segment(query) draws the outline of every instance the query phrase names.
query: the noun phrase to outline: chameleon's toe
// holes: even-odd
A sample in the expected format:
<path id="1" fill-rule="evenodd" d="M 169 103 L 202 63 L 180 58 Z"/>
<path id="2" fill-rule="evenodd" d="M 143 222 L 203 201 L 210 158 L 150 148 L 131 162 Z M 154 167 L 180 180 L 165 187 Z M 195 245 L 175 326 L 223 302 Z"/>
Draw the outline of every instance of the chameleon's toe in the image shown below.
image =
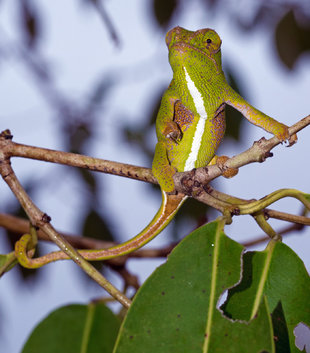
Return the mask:
<path id="1" fill-rule="evenodd" d="M 167 122 L 163 133 L 166 138 L 170 139 L 176 143 L 179 143 L 182 138 L 182 132 L 179 127 L 178 124 L 172 121 L 168 122 Z"/>
<path id="2" fill-rule="evenodd" d="M 289 147 L 295 144 L 298 140 L 297 134 L 294 134 L 290 136 L 288 140 L 289 143 L 287 147 Z"/>
<path id="3" fill-rule="evenodd" d="M 289 131 L 287 126 L 283 124 L 280 124 L 280 125 L 276 131 L 275 130 L 274 134 L 280 141 L 286 141 L 290 139 Z"/>
<path id="4" fill-rule="evenodd" d="M 275 134 L 276 137 L 281 141 L 288 141 L 288 147 L 292 146 L 293 145 L 297 142 L 298 139 L 296 134 L 294 134 L 290 136 L 289 131 L 287 126 L 283 124 L 281 124 L 281 129 L 278 130 Z"/>

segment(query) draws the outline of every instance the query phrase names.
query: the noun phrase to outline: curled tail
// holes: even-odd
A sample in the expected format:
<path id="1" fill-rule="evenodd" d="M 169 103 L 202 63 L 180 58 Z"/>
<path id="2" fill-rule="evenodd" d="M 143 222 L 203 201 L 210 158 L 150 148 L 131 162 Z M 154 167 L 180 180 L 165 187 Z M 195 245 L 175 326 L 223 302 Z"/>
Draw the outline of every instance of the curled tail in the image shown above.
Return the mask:
<path id="1" fill-rule="evenodd" d="M 163 191 L 162 192 L 162 202 L 160 208 L 150 223 L 138 234 L 133 238 L 123 243 L 107 249 L 85 250 L 78 250 L 81 255 L 87 260 L 93 261 L 97 261 L 109 259 L 125 255 L 141 247 L 147 243 L 160 233 L 170 222 L 175 214 L 186 199 L 186 195 L 180 193 L 176 195 L 170 195 Z M 31 236 L 26 233 L 16 244 L 15 249 L 15 253 L 19 261 L 24 267 L 31 268 L 37 268 L 54 261 L 65 259 L 69 259 L 68 255 L 60 251 L 50 253 L 37 258 L 32 258 L 28 256 L 27 251 L 28 245 L 31 240 Z"/>
<path id="2" fill-rule="evenodd" d="M 108 249 L 98 250 L 85 251 L 85 257 L 84 255 L 84 251 L 80 251 L 84 258 L 92 261 L 92 259 L 101 260 L 113 258 L 119 256 L 125 255 L 141 247 L 150 241 L 160 233 L 170 222 L 176 213 L 187 197 L 187 196 L 183 194 L 172 195 L 165 193 L 167 192 L 162 191 L 162 202 L 160 208 L 150 223 L 139 233 L 133 238 L 119 245 L 112 247 Z M 94 257 L 91 257 L 92 253 L 94 253 Z"/>

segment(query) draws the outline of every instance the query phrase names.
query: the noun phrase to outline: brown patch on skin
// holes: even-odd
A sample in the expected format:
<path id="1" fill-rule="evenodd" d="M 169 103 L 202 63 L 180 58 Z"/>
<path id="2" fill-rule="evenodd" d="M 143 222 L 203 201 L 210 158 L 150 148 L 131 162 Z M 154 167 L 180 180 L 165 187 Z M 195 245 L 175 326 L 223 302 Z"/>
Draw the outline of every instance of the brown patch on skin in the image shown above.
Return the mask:
<path id="1" fill-rule="evenodd" d="M 165 124 L 165 127 L 163 131 L 163 135 L 167 138 L 172 140 L 173 142 L 178 143 L 179 143 L 182 138 L 182 132 L 179 126 L 176 122 L 172 121 L 170 121 Z"/>
<path id="2" fill-rule="evenodd" d="M 192 125 L 194 118 L 194 114 L 179 101 L 176 101 L 174 108 L 174 119 L 173 117 L 174 122 L 178 125 L 182 132 L 183 133 Z"/>

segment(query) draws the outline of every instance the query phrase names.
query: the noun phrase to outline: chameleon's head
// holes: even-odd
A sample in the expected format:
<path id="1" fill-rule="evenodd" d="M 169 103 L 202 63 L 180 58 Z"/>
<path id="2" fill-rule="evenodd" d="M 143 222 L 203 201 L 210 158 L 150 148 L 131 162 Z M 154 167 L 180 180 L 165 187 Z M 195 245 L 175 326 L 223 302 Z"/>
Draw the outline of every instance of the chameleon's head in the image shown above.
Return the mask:
<path id="1" fill-rule="evenodd" d="M 207 28 L 195 31 L 189 31 L 181 27 L 175 27 L 166 34 L 166 41 L 169 51 L 169 60 L 173 70 L 177 66 L 188 63 L 193 65 L 196 62 L 201 64 L 204 63 L 212 69 L 219 70 L 221 71 L 221 54 L 220 50 L 221 46 L 221 40 L 218 34 L 214 30 Z"/>

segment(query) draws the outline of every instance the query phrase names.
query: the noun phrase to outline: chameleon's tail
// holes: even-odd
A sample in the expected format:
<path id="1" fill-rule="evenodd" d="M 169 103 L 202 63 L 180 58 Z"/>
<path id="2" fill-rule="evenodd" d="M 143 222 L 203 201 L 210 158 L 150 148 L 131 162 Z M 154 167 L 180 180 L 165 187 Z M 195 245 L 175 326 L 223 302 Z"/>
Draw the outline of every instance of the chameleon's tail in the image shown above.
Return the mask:
<path id="1" fill-rule="evenodd" d="M 133 238 L 119 245 L 112 247 L 108 249 L 84 251 L 83 249 L 79 252 L 88 260 L 101 260 L 113 258 L 118 256 L 125 255 L 141 247 L 150 241 L 162 231 L 170 222 L 175 214 L 181 206 L 188 196 L 180 193 L 176 195 L 167 194 L 166 192 L 162 191 L 162 203 L 160 208 L 150 223 L 138 234 Z"/>
<path id="2" fill-rule="evenodd" d="M 151 240 L 157 235 L 169 224 L 173 217 L 187 197 L 185 194 L 170 195 L 162 191 L 162 203 L 159 210 L 153 219 L 146 228 L 133 238 L 124 243 L 107 249 L 85 250 L 78 250 L 81 255 L 87 260 L 93 261 L 109 259 L 124 255 L 138 249 Z M 69 259 L 68 255 L 61 251 L 52 252 L 37 258 L 32 258 L 33 252 L 29 252 L 28 249 L 32 239 L 30 234 L 25 234 L 16 244 L 15 249 L 15 253 L 20 263 L 22 263 L 24 267 L 31 268 L 38 268 L 48 263 L 59 260 L 65 259 Z"/>

